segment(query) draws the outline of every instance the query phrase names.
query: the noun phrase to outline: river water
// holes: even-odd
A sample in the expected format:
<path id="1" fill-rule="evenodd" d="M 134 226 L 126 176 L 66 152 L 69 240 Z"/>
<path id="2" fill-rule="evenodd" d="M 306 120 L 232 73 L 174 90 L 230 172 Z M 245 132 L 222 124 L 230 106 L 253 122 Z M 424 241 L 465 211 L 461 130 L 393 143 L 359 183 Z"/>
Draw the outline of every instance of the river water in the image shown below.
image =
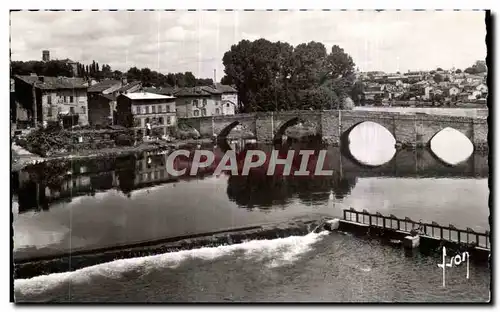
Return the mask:
<path id="1" fill-rule="evenodd" d="M 213 176 L 209 169 L 195 177 L 174 178 L 165 172 L 165 155 L 142 155 L 102 160 L 63 162 L 34 166 L 11 175 L 13 201 L 14 257 L 19 259 L 74 250 L 111 246 L 186 234 L 314 216 L 341 217 L 343 209 L 353 208 L 430 222 L 482 231 L 489 230 L 488 183 L 488 154 L 475 152 L 462 162 L 451 166 L 427 149 L 395 151 L 392 158 L 383 153 L 388 162 L 366 167 L 357 159 L 335 147 L 306 146 L 291 142 L 280 149 L 327 149 L 327 154 L 323 168 L 334 170 L 332 176 L 267 176 L 258 171 L 246 176 Z M 406 253 L 399 247 L 384 245 L 377 240 L 362 239 L 345 233 L 312 233 L 305 236 L 253 241 L 235 245 L 189 250 L 148 257 L 120 260 L 74 271 L 14 281 L 16 301 L 116 301 L 330 301 L 337 302 L 420 301 L 485 301 L 489 299 L 490 271 L 488 267 L 471 264 L 470 278 L 466 279 L 465 265 L 446 272 L 446 287 L 442 288 L 442 271 L 437 266 L 439 258 Z M 269 152 L 273 146 L 257 145 L 258 149 Z M 214 147 L 215 154 L 223 154 L 221 147 Z"/>

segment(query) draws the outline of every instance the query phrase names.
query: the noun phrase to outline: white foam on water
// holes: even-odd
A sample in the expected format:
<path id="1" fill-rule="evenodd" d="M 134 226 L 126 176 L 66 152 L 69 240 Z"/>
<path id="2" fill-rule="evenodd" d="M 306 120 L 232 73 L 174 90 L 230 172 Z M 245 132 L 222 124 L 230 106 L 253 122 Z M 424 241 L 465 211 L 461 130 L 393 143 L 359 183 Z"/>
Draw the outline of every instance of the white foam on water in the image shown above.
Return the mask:
<path id="1" fill-rule="evenodd" d="M 396 142 L 389 130 L 376 123 L 367 121 L 360 124 L 353 128 L 349 134 L 349 150 L 356 160 L 365 165 L 374 166 L 380 166 L 390 161 L 394 156 L 396 152 L 395 146 Z"/>
<path id="2" fill-rule="evenodd" d="M 64 285 L 71 285 L 89 283 L 96 278 L 120 279 L 124 275 L 132 272 L 143 275 L 155 270 L 166 268 L 175 269 L 185 261 L 191 259 L 212 260 L 238 252 L 242 252 L 245 259 L 265 260 L 267 268 L 273 268 L 292 263 L 305 253 L 311 250 L 313 244 L 320 240 L 330 232 L 324 231 L 319 233 L 310 233 L 304 236 L 294 236 L 269 240 L 253 240 L 239 244 L 210 247 L 174 252 L 151 256 L 136 258 L 123 259 L 88 267 L 71 272 L 57 273 L 39 276 L 28 279 L 15 279 L 14 284 L 14 291 L 16 295 L 23 297 L 37 296 L 41 294 L 50 293 L 51 289 Z"/>
<path id="3" fill-rule="evenodd" d="M 468 159 L 472 154 L 474 150 L 474 147 L 471 141 L 461 132 L 455 129 L 447 127 L 436 134 L 430 141 L 430 147 L 433 153 L 442 161 L 450 165 L 456 165 Z"/>

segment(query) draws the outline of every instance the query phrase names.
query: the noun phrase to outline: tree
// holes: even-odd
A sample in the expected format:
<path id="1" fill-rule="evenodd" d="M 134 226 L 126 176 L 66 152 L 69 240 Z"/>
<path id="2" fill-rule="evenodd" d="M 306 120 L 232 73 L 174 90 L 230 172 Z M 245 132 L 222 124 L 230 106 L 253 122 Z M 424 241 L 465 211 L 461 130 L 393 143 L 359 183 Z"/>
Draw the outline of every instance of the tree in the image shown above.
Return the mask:
<path id="1" fill-rule="evenodd" d="M 487 62 L 483 61 L 478 60 L 473 66 L 475 68 L 475 72 L 478 73 L 480 73 L 487 72 L 487 68 L 486 63 Z"/>
<path id="2" fill-rule="evenodd" d="M 332 48 L 331 52 L 328 56 L 327 63 L 328 68 L 330 72 L 329 73 L 332 78 L 344 78 L 352 74 L 354 69 L 355 65 L 351 57 L 346 53 L 345 53 L 343 49 L 336 45 L 335 44 Z"/>
<path id="3" fill-rule="evenodd" d="M 128 80 L 131 81 L 141 80 L 141 70 L 134 66 L 127 71 L 126 75 Z"/>
<path id="4" fill-rule="evenodd" d="M 439 67 L 435 70 L 437 71 L 440 72 L 438 71 L 443 71 L 443 69 Z"/>
<path id="5" fill-rule="evenodd" d="M 462 70 L 460 69 L 458 69 L 454 72 L 457 74 L 463 73 L 462 72 Z"/>
<path id="6" fill-rule="evenodd" d="M 473 67 L 469 67 L 465 69 L 464 72 L 468 74 L 475 74 L 476 72 L 474 68 Z"/>
<path id="7" fill-rule="evenodd" d="M 112 77 L 114 78 L 112 79 L 120 80 L 122 78 L 123 74 L 122 72 L 118 70 L 114 70 L 113 73 Z"/>
<path id="8" fill-rule="evenodd" d="M 341 108 L 343 98 L 351 94 L 354 80 L 354 62 L 340 47 L 334 46 L 329 54 L 322 43 L 312 41 L 300 44 L 295 47 L 283 42 L 273 42 L 263 39 L 254 41 L 242 40 L 225 53 L 223 59 L 226 74 L 221 81 L 228 84 L 233 84 L 237 87 L 244 111 L 268 111 L 298 109 L 316 109 Z"/>
<path id="9" fill-rule="evenodd" d="M 184 80 L 187 87 L 195 87 L 197 84 L 196 77 L 191 73 L 193 72 L 185 72 L 184 75 Z"/>
<path id="10" fill-rule="evenodd" d="M 364 85 L 362 81 L 356 81 L 353 86 L 351 93 L 351 97 L 355 105 L 361 105 L 364 100 Z"/>
<path id="11" fill-rule="evenodd" d="M 439 83 L 443 81 L 443 76 L 437 73 L 436 73 L 433 78 L 436 83 Z"/>

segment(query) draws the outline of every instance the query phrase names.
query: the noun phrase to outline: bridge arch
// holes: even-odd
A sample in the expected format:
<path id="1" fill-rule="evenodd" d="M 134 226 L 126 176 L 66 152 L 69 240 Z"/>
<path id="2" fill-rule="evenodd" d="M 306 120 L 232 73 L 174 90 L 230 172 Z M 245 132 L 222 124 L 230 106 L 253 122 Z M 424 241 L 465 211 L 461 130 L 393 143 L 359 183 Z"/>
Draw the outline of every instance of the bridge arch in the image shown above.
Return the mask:
<path id="1" fill-rule="evenodd" d="M 305 121 L 298 117 L 294 117 L 281 124 L 274 135 L 273 140 L 274 143 L 277 143 L 282 141 L 282 137 L 284 134 L 287 128 L 298 124 L 302 122 L 302 123 Z"/>
<path id="2" fill-rule="evenodd" d="M 474 144 L 467 135 L 468 134 L 452 127 L 444 127 L 433 134 L 426 143 L 426 148 L 429 150 L 432 157 L 444 165 L 453 167 L 469 160 L 473 154 L 475 150 Z M 432 144 L 435 139 L 438 140 L 434 149 Z M 453 142 L 451 146 L 447 145 L 451 143 Z M 444 149 L 445 152 L 440 154 Z M 446 136 L 448 132 L 448 138 Z M 454 135 L 454 138 L 450 137 Z M 443 137 L 439 136 L 443 135 Z"/>
<path id="3" fill-rule="evenodd" d="M 232 122 L 226 126 L 221 130 L 217 136 L 217 139 L 225 139 L 229 134 L 236 126 L 240 125 L 240 123 L 237 119 L 236 121 Z"/>
<path id="4" fill-rule="evenodd" d="M 375 121 L 365 120 L 366 121 L 361 121 L 354 124 L 347 129 L 341 133 L 340 138 L 340 144 L 348 147 L 349 143 L 349 135 L 352 131 L 355 128 L 360 125 L 364 123 L 370 122 L 378 125 L 382 127 L 388 131 L 395 140 L 397 140 L 396 139 L 393 133 L 385 126 Z"/>
<path id="5" fill-rule="evenodd" d="M 364 163 L 360 160 L 355 157 L 352 152 L 350 148 L 350 143 L 349 136 L 352 131 L 358 126 L 364 123 L 370 122 L 375 124 L 385 129 L 389 133 L 396 143 L 396 139 L 393 133 L 383 125 L 376 122 L 367 120 L 368 121 L 363 121 L 355 123 L 342 133 L 340 137 L 340 150 L 341 154 L 347 158 L 348 160 L 352 162 L 358 166 L 366 168 L 373 168 L 382 166 L 394 160 L 398 154 L 399 150 L 395 148 L 397 146 L 393 146 L 395 149 L 394 153 L 391 158 L 387 161 L 383 163 L 375 164 L 370 164 Z"/>

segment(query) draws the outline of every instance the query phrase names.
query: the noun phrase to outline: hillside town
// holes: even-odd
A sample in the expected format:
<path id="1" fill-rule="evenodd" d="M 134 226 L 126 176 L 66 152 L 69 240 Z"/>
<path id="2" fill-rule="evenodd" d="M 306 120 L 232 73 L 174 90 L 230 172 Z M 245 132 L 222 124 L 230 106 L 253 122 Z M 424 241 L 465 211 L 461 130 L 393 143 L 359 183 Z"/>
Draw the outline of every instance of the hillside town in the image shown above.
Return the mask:
<path id="1" fill-rule="evenodd" d="M 391 73 L 377 72 L 357 73 L 357 79 L 363 82 L 364 92 L 362 93 L 364 98 L 362 102 L 371 104 L 380 105 L 402 106 L 411 105 L 447 107 L 476 104 L 485 106 L 488 93 L 486 69 L 479 73 L 472 73 L 453 68 L 448 70 L 437 68 L 436 70 L 399 73 Z M 485 61 L 478 61 L 475 67 L 481 67 L 486 68 Z"/>

